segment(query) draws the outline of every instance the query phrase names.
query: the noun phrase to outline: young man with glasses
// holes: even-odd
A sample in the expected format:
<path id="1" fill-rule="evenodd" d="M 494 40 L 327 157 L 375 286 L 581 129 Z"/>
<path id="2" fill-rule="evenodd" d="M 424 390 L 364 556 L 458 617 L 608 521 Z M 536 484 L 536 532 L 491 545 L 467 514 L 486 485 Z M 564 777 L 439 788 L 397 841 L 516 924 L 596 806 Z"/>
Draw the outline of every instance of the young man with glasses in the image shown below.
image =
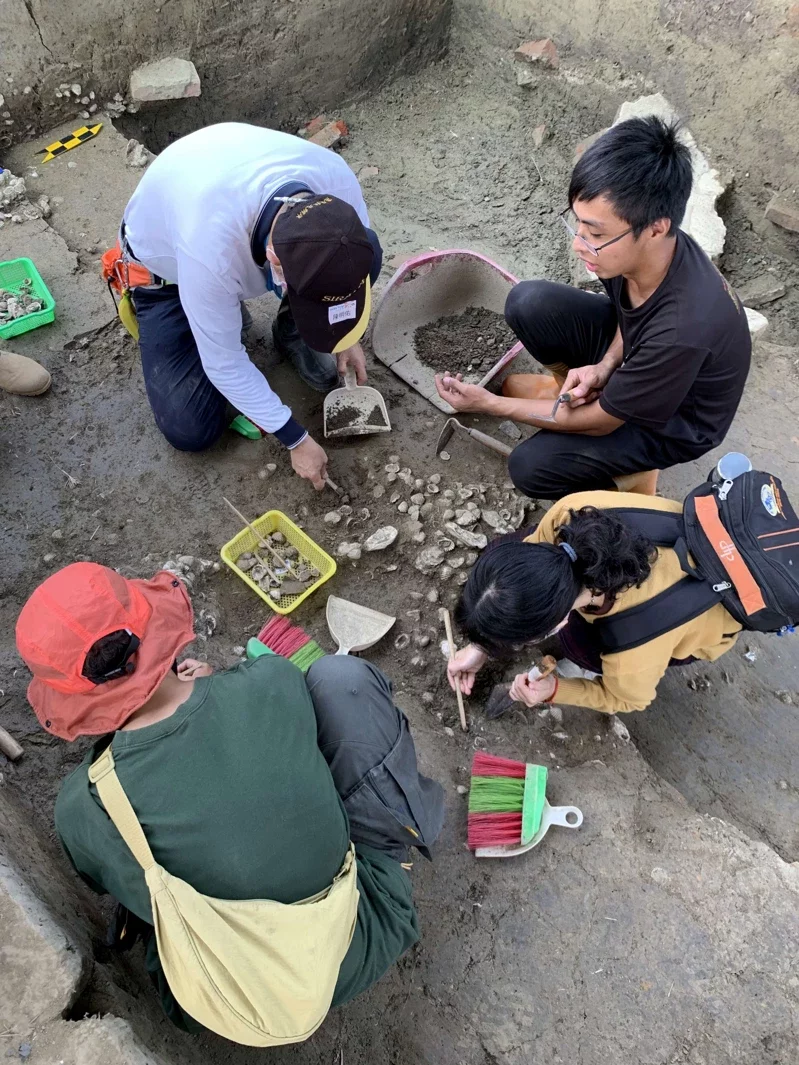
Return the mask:
<path id="1" fill-rule="evenodd" d="M 551 374 L 509 375 L 499 396 L 447 374 L 436 379 L 439 394 L 457 410 L 487 413 L 539 427 L 542 431 L 520 444 L 509 458 L 509 472 L 516 486 L 532 498 L 558 499 L 571 492 L 618 487 L 654 495 L 658 470 L 698 458 L 724 440 L 740 401 L 750 364 L 751 342 L 745 314 L 738 298 L 694 239 L 679 229 L 692 187 L 690 149 L 679 139 L 678 128 L 652 116 L 631 119 L 613 127 L 588 149 L 574 168 L 569 189 L 569 208 L 559 216 L 587 270 L 604 284 L 606 296 L 547 281 L 523 281 L 510 292 L 505 310 L 507 320 L 525 347 Z M 552 404 L 568 393 L 570 400 Z"/>

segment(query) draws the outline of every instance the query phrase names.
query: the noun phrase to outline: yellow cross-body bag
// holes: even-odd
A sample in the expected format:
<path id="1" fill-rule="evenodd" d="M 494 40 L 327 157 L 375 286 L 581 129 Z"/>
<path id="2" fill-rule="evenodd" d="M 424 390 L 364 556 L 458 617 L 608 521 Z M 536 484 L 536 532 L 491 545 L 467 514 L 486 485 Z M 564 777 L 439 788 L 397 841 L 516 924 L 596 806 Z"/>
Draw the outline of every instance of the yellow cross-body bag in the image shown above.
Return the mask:
<path id="1" fill-rule="evenodd" d="M 205 896 L 157 864 L 139 822 L 116 773 L 110 746 L 89 767 L 89 780 L 96 785 L 105 810 L 145 874 L 151 900 L 153 921 L 162 968 L 175 999 L 190 1016 L 217 1034 L 244 1045 L 262 1047 L 304 1041 L 321 1025 L 330 1007 L 340 967 L 353 937 L 358 908 L 357 867 L 352 844 L 332 885 L 316 896 L 289 905 L 269 900 L 223 900 Z"/>

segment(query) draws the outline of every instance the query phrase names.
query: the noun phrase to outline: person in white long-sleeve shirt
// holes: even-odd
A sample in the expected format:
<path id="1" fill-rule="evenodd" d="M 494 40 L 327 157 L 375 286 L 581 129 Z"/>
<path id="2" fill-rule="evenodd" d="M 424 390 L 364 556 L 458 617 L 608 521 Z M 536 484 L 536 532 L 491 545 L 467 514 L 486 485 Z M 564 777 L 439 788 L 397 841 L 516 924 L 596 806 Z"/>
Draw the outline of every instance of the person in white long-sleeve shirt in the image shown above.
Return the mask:
<path id="1" fill-rule="evenodd" d="M 150 283 L 132 288 L 147 394 L 159 429 L 176 449 L 200 451 L 216 441 L 231 421 L 230 406 L 289 449 L 293 469 L 317 488 L 323 487 L 328 458 L 250 360 L 242 342 L 242 301 L 272 291 L 282 299 L 272 332 L 277 352 L 289 359 L 306 382 L 322 392 L 336 386 L 340 374 L 351 365 L 360 384 L 366 380 L 365 360 L 359 342 L 369 322 L 372 284 L 379 274 L 383 254 L 370 223 L 358 180 L 341 156 L 295 136 L 242 123 L 224 123 L 200 130 L 173 143 L 150 165 L 126 208 L 119 238 L 123 259 L 147 268 Z"/>

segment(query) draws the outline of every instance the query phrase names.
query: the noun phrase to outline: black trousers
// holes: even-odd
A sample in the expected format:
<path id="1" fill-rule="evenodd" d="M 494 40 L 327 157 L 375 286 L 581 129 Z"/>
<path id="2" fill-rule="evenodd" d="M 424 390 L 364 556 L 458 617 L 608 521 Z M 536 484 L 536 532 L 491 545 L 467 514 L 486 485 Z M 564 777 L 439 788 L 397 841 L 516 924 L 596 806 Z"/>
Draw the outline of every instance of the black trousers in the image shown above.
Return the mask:
<path id="1" fill-rule="evenodd" d="M 509 458 L 509 474 L 516 487 L 530 497 L 555 500 L 576 491 L 614 489 L 614 476 L 670 467 L 684 460 L 662 437 L 631 423 L 626 423 L 604 437 L 542 430 L 516 447 Z M 536 360 L 553 372 L 565 375 L 568 369 L 598 363 L 606 352 L 616 333 L 617 317 L 614 305 L 606 296 L 547 281 L 530 281 L 517 284 L 508 295 L 505 308 L 506 320 L 524 346 Z"/>

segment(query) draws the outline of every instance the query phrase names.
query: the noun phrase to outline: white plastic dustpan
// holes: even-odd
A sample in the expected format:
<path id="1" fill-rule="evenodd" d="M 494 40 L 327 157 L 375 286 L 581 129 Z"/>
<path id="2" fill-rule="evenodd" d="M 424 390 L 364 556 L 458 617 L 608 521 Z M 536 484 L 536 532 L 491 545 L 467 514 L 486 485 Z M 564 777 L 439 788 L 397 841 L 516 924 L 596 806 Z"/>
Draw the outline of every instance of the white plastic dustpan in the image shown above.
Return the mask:
<path id="1" fill-rule="evenodd" d="M 571 806 L 552 807 L 545 798 L 541 819 L 540 827 L 531 841 L 523 845 L 505 845 L 476 848 L 474 854 L 476 858 L 505 858 L 517 856 L 525 853 L 538 845 L 546 834 L 549 828 L 553 825 L 575 829 L 583 823 L 583 814 L 577 807 Z"/>
<path id="2" fill-rule="evenodd" d="M 327 601 L 326 618 L 331 635 L 338 645 L 337 655 L 365 650 L 382 639 L 395 623 L 397 618 L 330 594 Z"/>

